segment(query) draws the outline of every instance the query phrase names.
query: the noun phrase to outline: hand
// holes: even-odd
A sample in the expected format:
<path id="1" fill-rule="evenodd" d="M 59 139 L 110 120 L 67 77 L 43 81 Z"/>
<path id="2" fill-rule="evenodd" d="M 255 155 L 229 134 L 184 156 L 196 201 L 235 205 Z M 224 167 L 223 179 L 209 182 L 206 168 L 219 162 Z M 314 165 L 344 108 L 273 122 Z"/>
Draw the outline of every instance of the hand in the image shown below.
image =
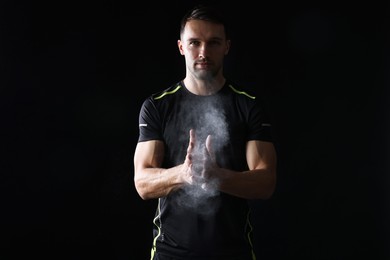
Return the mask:
<path id="1" fill-rule="evenodd" d="M 217 166 L 215 153 L 212 146 L 212 136 L 208 135 L 206 139 L 205 145 L 203 149 L 202 159 L 202 169 L 201 176 L 205 181 L 209 181 L 210 179 L 214 177 L 215 179 L 215 173 L 218 166 Z"/>
<path id="2" fill-rule="evenodd" d="M 212 136 L 208 134 L 204 145 L 198 144 L 196 138 L 195 132 L 192 128 L 189 133 L 190 134 L 189 143 L 187 150 L 187 154 L 184 161 L 183 165 L 184 181 L 189 184 L 196 184 L 204 187 L 216 176 L 213 176 L 216 171 L 215 170 L 217 167 L 215 153 L 212 146 Z"/>
<path id="3" fill-rule="evenodd" d="M 195 137 L 195 133 L 193 129 L 191 129 L 189 133 L 190 136 L 189 140 L 189 144 L 187 149 L 187 153 L 185 159 L 185 160 L 182 166 L 183 168 L 182 172 L 184 173 L 183 176 L 185 182 L 189 184 L 194 184 L 196 176 L 193 171 L 193 162 L 194 158 L 195 142 L 196 142 Z"/>

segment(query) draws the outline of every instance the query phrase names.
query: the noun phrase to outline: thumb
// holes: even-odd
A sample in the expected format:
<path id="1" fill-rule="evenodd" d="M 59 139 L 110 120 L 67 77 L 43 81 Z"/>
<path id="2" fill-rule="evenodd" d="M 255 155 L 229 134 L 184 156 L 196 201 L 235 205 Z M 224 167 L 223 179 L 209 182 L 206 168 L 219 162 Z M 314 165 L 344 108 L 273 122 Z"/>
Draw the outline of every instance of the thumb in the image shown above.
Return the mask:
<path id="1" fill-rule="evenodd" d="M 211 158 L 214 163 L 216 160 L 215 154 L 212 146 L 212 136 L 210 135 L 208 135 L 206 139 L 206 148 L 207 152 Z"/>

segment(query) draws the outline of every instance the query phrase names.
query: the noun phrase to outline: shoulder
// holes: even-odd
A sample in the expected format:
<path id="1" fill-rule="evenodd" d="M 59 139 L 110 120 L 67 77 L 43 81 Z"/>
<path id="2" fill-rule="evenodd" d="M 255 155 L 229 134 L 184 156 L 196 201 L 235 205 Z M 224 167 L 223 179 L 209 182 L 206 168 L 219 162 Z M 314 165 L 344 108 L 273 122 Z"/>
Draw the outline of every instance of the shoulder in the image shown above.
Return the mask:
<path id="1" fill-rule="evenodd" d="M 183 87 L 184 86 L 180 83 L 182 82 L 178 82 L 174 84 L 165 89 L 152 94 L 150 97 L 151 100 L 155 101 L 160 100 L 177 95 L 179 92 Z"/>
<path id="2" fill-rule="evenodd" d="M 247 86 L 239 85 L 233 82 L 227 82 L 226 87 L 227 91 L 231 92 L 230 93 L 238 98 L 246 100 L 256 100 L 256 95 L 253 90 L 249 89 Z"/>
<path id="3" fill-rule="evenodd" d="M 246 85 L 238 84 L 234 82 L 228 82 L 225 88 L 227 93 L 229 93 L 228 96 L 230 96 L 233 102 L 241 109 L 248 111 L 263 111 L 265 103 L 264 102 L 264 97 L 260 94 L 259 90 L 254 89 L 254 87 L 250 85 Z"/>
<path id="4" fill-rule="evenodd" d="M 147 97 L 143 102 L 143 107 L 151 107 L 149 108 L 155 107 L 166 106 L 170 104 L 174 98 L 178 96 L 181 91 L 180 91 L 183 87 L 184 86 L 180 83 L 182 82 L 178 82 L 174 84 L 173 84 L 166 88 L 162 90 L 155 92 Z"/>

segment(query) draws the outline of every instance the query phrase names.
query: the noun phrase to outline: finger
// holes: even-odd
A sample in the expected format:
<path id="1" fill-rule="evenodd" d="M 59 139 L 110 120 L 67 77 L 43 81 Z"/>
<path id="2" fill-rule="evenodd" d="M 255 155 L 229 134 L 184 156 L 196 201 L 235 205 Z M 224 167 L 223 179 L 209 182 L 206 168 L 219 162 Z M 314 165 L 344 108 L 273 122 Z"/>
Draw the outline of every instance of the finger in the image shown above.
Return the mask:
<path id="1" fill-rule="evenodd" d="M 196 141 L 195 129 L 194 131 L 194 129 L 190 129 L 190 133 L 189 131 L 190 137 L 190 142 L 194 145 Z"/>
<path id="2" fill-rule="evenodd" d="M 190 129 L 189 134 L 189 144 L 187 149 L 187 153 L 190 153 L 188 154 L 192 153 L 193 149 L 194 151 L 195 141 L 195 134 L 193 129 Z"/>
<path id="3" fill-rule="evenodd" d="M 213 150 L 212 143 L 212 136 L 210 135 L 208 135 L 206 139 L 206 149 L 208 154 L 211 158 L 214 163 L 215 161 L 215 154 Z"/>

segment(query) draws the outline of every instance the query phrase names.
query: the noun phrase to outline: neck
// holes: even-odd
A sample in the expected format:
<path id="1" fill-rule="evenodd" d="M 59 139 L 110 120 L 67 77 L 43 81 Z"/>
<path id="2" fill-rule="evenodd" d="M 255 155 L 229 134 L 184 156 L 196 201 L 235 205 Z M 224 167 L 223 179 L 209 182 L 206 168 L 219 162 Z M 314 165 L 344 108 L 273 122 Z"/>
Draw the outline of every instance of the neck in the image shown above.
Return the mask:
<path id="1" fill-rule="evenodd" d="M 193 78 L 187 77 L 183 80 L 183 81 L 187 89 L 192 93 L 196 95 L 203 95 L 201 96 L 211 95 L 219 91 L 224 85 L 226 81 L 227 80 L 223 77 L 219 78 L 214 78 L 210 80 L 194 80 Z"/>

